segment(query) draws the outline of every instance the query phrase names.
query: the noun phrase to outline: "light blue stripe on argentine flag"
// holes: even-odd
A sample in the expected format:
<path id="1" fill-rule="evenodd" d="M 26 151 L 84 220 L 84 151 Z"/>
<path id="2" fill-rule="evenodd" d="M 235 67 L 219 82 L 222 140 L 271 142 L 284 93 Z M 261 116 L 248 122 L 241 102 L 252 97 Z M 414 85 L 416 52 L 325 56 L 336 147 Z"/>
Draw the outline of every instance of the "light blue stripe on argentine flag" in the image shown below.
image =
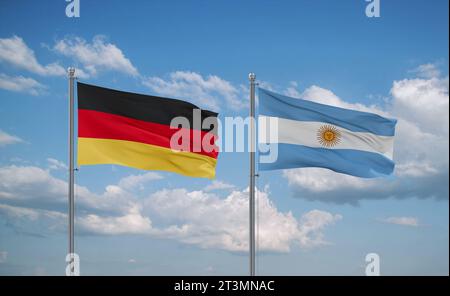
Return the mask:
<path id="1" fill-rule="evenodd" d="M 263 89 L 259 89 L 259 143 L 272 144 L 277 144 L 278 156 L 274 162 L 269 163 L 259 162 L 259 170 L 271 170 L 306 167 L 320 167 L 355 176 L 368 178 L 391 174 L 394 168 L 393 155 L 393 144 L 396 120 L 385 118 L 375 114 L 340 108 L 280 95 Z M 260 161 L 264 155 L 260 152 Z"/>

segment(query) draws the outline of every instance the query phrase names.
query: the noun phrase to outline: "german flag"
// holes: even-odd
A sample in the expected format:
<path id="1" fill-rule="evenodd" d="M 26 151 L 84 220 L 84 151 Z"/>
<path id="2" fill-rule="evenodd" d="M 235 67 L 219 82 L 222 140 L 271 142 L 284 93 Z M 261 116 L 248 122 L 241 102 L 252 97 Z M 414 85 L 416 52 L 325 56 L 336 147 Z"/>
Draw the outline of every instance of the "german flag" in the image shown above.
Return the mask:
<path id="1" fill-rule="evenodd" d="M 218 152 L 215 142 L 217 138 L 217 113 L 205 110 L 201 110 L 193 104 L 179 100 L 138 94 L 114 90 L 77 82 L 78 100 L 78 165 L 115 164 L 147 170 L 160 170 L 173 172 L 187 176 L 198 177 L 214 178 Z M 171 127 L 172 118 L 183 117 L 186 124 Z M 207 129 L 202 129 L 201 124 L 206 117 L 211 124 Z M 182 148 L 173 149 L 173 143 Z"/>

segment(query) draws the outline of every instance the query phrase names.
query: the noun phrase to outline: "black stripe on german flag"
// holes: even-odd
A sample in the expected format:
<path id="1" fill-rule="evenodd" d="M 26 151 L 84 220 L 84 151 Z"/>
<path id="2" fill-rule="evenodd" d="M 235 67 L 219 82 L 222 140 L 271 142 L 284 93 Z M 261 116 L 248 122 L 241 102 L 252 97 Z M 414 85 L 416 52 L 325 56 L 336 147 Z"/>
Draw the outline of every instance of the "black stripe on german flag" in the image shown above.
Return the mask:
<path id="1" fill-rule="evenodd" d="M 150 170 L 166 170 L 189 176 L 214 178 L 218 153 L 218 149 L 215 145 L 217 125 L 217 113 L 205 110 L 201 110 L 196 106 L 188 102 L 178 100 L 119 91 L 82 83 L 78 83 L 78 165 L 103 164 L 116 164 Z M 189 124 L 188 128 L 184 127 L 170 126 L 172 119 L 182 116 Z M 183 134 L 182 143 L 177 142 L 177 147 L 184 147 L 178 150 L 171 149 L 171 140 L 177 135 Z M 205 118 L 209 118 L 208 122 L 213 122 L 212 126 L 202 129 L 201 124 Z M 195 113 L 200 118 L 193 118 Z"/>
<path id="2" fill-rule="evenodd" d="M 188 119 L 191 128 L 195 129 L 193 117 L 193 110 L 200 110 L 202 123 L 205 118 L 217 118 L 218 113 L 201 109 L 195 105 L 185 101 L 175 99 L 132 93 L 105 88 L 77 82 L 78 100 L 78 109 L 98 111 L 106 113 L 118 115 L 144 121 L 156 123 L 169 126 L 172 120 L 177 117 L 183 117 Z M 207 131 L 211 131 L 210 127 L 202 130 Z"/>

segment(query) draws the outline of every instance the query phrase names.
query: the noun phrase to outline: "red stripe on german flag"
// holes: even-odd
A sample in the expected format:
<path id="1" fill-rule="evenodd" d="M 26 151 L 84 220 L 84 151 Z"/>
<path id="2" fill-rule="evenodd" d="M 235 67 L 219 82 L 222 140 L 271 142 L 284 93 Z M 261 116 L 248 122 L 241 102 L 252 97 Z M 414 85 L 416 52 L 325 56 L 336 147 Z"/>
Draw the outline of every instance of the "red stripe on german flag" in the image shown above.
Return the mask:
<path id="1" fill-rule="evenodd" d="M 118 91 L 85 84 L 78 83 L 78 165 L 107 164 L 116 164 L 148 170 L 161 170 L 173 172 L 188 176 L 214 178 L 218 152 L 218 147 L 213 144 L 217 138 L 215 129 L 192 129 L 195 120 L 202 122 L 204 118 L 214 118 L 217 123 L 217 113 L 204 110 L 200 110 L 199 114 L 201 118 L 194 118 L 194 110 L 198 108 L 194 105 L 183 101 Z M 172 119 L 180 116 L 187 119 L 190 128 L 170 126 Z M 174 150 L 171 144 L 173 137 L 181 134 Z"/>

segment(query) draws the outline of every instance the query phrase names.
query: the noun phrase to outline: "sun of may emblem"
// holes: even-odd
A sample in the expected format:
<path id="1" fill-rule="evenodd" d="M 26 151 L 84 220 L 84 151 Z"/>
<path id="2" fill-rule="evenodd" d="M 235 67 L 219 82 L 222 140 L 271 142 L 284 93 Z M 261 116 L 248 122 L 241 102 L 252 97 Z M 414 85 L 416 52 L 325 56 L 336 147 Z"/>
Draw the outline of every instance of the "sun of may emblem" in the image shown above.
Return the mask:
<path id="1" fill-rule="evenodd" d="M 321 126 L 317 132 L 317 139 L 322 146 L 329 148 L 338 145 L 341 140 L 341 134 L 340 132 L 335 126 L 326 124 L 328 125 L 325 125 Z"/>

